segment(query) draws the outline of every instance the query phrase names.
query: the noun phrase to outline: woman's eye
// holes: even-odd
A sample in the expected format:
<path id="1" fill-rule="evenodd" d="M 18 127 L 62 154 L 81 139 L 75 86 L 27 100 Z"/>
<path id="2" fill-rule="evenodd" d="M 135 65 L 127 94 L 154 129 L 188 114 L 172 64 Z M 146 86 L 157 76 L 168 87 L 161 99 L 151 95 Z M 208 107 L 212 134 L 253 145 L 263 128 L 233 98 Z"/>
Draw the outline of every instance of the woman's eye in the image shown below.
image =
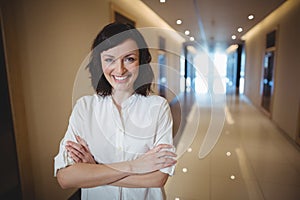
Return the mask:
<path id="1" fill-rule="evenodd" d="M 133 63 L 136 59 L 133 57 L 128 57 L 124 59 L 124 62 L 127 63 Z"/>
<path id="2" fill-rule="evenodd" d="M 107 58 L 103 60 L 107 63 L 112 63 L 114 60 L 111 58 Z"/>

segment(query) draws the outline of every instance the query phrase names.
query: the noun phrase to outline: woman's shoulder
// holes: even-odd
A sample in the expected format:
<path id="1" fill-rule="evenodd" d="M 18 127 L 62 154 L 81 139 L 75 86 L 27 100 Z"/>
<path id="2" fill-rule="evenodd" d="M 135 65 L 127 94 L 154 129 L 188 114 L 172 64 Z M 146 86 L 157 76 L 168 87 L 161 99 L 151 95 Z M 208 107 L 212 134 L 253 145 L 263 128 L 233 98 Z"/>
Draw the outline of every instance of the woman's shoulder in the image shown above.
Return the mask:
<path id="1" fill-rule="evenodd" d="M 77 100 L 76 105 L 78 105 L 78 106 L 86 108 L 94 105 L 100 102 L 103 102 L 105 98 L 106 97 L 103 97 L 97 94 L 92 94 L 94 95 L 86 95 L 81 97 Z"/>
<path id="2" fill-rule="evenodd" d="M 93 94 L 94 95 L 88 95 L 82 96 L 79 98 L 78 99 L 76 103 L 78 104 L 79 102 L 79 104 L 91 102 L 95 100 L 97 95 Z"/>

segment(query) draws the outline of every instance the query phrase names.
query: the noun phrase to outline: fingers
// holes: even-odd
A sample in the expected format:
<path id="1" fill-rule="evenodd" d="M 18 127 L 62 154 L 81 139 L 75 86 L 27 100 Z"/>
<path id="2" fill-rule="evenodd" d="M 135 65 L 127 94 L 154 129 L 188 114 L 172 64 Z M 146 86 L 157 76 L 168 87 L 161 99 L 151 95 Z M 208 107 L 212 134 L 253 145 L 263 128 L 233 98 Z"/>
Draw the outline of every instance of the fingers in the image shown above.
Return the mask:
<path id="1" fill-rule="evenodd" d="M 82 162 L 84 162 L 84 156 L 86 152 L 86 150 L 84 146 L 75 142 L 69 141 L 67 141 L 65 148 L 66 148 L 68 152 L 70 157 L 77 163 Z"/>
<path id="2" fill-rule="evenodd" d="M 69 152 L 69 156 L 77 163 L 82 162 L 82 158 L 77 156 L 76 153 L 74 153 L 70 151 Z"/>
<path id="3" fill-rule="evenodd" d="M 96 162 L 88 147 L 87 143 L 81 138 L 81 137 L 77 136 L 76 137 L 77 142 L 69 141 L 67 141 L 65 148 L 66 148 L 68 152 L 70 157 L 77 163 L 79 162 L 84 163 L 89 163 L 96 164 Z"/>
<path id="4" fill-rule="evenodd" d="M 85 140 L 80 137 L 81 136 L 75 135 L 77 142 L 82 145 L 87 149 L 88 149 L 88 146 Z"/>
<path id="5" fill-rule="evenodd" d="M 178 161 L 174 159 L 177 155 L 175 153 L 168 151 L 161 151 L 156 154 L 157 158 L 156 164 L 160 169 L 172 166 L 176 164 L 177 162 Z"/>
<path id="6" fill-rule="evenodd" d="M 160 158 L 159 161 L 159 163 L 157 163 L 158 168 L 160 169 L 173 166 L 174 165 L 178 162 L 177 161 L 171 158 Z"/>
<path id="7" fill-rule="evenodd" d="M 176 164 L 177 162 L 178 161 L 173 158 L 177 157 L 177 154 L 171 151 L 174 149 L 174 146 L 173 146 L 169 144 L 160 144 L 153 148 L 151 151 L 155 153 L 155 160 L 156 164 L 155 164 L 158 169 L 167 168 L 165 167 L 170 167 Z"/>
<path id="8" fill-rule="evenodd" d="M 86 152 L 88 152 L 88 151 L 85 146 L 82 145 L 75 142 L 69 141 L 67 141 L 67 143 L 66 147 L 73 148 L 83 154 Z"/>
<path id="9" fill-rule="evenodd" d="M 170 151 L 160 151 L 162 152 L 159 152 L 155 155 L 159 158 L 166 157 L 175 157 L 178 155 Z"/>
<path id="10" fill-rule="evenodd" d="M 167 144 L 160 144 L 154 147 L 154 148 L 149 151 L 152 152 L 159 152 L 163 149 L 172 149 L 175 147 L 173 145 Z"/>
<path id="11" fill-rule="evenodd" d="M 77 163 L 80 162 L 82 162 L 83 154 L 78 151 L 72 147 L 68 145 L 66 145 L 66 148 L 70 157 Z"/>
<path id="12" fill-rule="evenodd" d="M 155 148 L 157 151 L 158 152 L 163 149 L 170 149 L 174 148 L 174 146 L 170 144 L 160 144 L 155 147 Z"/>

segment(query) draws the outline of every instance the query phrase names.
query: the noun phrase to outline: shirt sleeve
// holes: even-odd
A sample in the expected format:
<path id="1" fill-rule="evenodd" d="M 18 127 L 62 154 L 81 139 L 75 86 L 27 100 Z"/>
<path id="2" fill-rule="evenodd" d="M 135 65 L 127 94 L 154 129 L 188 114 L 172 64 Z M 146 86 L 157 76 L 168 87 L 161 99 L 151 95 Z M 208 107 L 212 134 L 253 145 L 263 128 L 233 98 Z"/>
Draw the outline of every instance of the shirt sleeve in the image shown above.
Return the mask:
<path id="1" fill-rule="evenodd" d="M 173 121 L 170 108 L 168 102 L 165 100 L 164 100 L 161 106 L 160 111 L 158 118 L 157 137 L 156 136 L 155 146 L 159 145 L 160 144 L 169 144 L 173 145 Z M 164 168 L 160 170 L 161 172 L 169 174 L 171 177 L 174 173 L 175 167 L 175 165 L 170 167 Z M 170 151 L 175 152 L 175 147 Z"/>
<path id="2" fill-rule="evenodd" d="M 72 141 L 76 142 L 75 134 L 76 135 L 80 135 L 80 127 L 82 123 L 83 119 L 81 104 L 83 103 L 78 100 L 71 114 L 69 121 L 68 127 L 64 137 L 63 138 L 60 143 L 59 147 L 59 151 L 57 155 L 55 156 L 54 161 L 54 176 L 56 176 L 58 170 L 62 168 L 64 168 L 75 163 L 71 157 L 69 156 L 67 151 L 65 147 L 67 141 Z"/>

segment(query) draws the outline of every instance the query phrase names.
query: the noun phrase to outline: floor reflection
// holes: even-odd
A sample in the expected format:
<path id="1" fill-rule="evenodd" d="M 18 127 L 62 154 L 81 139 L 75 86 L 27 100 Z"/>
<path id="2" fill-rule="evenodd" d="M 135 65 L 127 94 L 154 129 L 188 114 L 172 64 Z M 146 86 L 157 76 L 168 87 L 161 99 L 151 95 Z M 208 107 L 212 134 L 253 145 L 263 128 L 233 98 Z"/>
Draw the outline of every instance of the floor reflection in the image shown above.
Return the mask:
<path id="1" fill-rule="evenodd" d="M 189 128 L 190 122 L 186 118 L 194 104 L 199 107 L 201 115 L 197 130 L 197 134 L 192 143 L 182 156 L 178 157 L 178 163 L 173 177 L 170 177 L 165 187 L 168 199 L 175 200 L 223 200 L 227 199 L 238 200 L 261 200 L 265 199 L 269 200 L 295 200 L 300 198 L 300 149 L 290 142 L 287 138 L 270 120 L 254 107 L 249 102 L 245 96 L 227 96 L 226 111 L 226 118 L 222 132 L 218 142 L 213 149 L 210 154 L 203 159 L 199 159 L 199 149 L 208 128 L 211 118 L 211 110 L 209 106 L 209 101 L 202 96 L 183 96 L 178 99 L 184 103 L 180 104 L 183 115 L 181 125 L 176 128 L 177 134 L 182 134 L 184 130 Z M 179 106 L 178 103 L 171 106 L 175 124 L 179 122 L 178 115 L 178 110 Z M 182 141 L 178 140 L 176 144 L 178 146 Z"/>

